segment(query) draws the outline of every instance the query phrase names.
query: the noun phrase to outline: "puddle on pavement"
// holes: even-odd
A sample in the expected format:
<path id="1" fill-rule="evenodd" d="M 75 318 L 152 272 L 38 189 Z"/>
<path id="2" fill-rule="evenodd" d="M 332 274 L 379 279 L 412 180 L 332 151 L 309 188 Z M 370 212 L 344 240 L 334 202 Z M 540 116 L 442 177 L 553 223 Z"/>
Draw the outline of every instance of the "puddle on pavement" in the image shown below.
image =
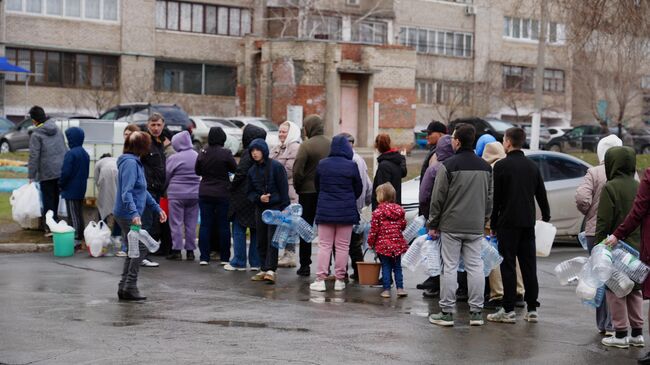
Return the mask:
<path id="1" fill-rule="evenodd" d="M 214 325 L 222 327 L 247 328 L 265 328 L 284 331 L 309 332 L 309 329 L 305 328 L 293 327 L 282 327 L 269 325 L 268 323 L 258 322 L 241 321 L 223 320 L 209 320 L 203 321 L 197 320 L 173 318 L 169 318 L 161 316 L 147 316 L 143 319 L 151 319 L 166 320 L 191 323 L 202 324 Z"/>

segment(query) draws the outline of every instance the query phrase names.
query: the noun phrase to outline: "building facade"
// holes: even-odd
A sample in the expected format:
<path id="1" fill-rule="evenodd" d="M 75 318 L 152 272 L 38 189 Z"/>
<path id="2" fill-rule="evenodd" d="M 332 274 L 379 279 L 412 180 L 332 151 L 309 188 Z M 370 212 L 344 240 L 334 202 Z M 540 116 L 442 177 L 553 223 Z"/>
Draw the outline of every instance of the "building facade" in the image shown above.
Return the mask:
<path id="1" fill-rule="evenodd" d="M 406 146 L 413 141 L 413 131 L 435 118 L 446 122 L 460 117 L 486 116 L 528 123 L 533 109 L 534 70 L 536 63 L 540 21 L 534 10 L 515 5 L 520 0 L 340 0 L 309 2 L 282 0 L 199 0 L 193 1 L 151 0 L 3 0 L 0 12 L 0 52 L 13 63 L 32 70 L 31 76 L 7 75 L 4 84 L 4 114 L 20 119 L 33 104 L 41 105 L 49 112 L 70 112 L 97 115 L 114 104 L 131 102 L 176 103 L 190 114 L 223 116 L 242 115 L 265 116 L 277 124 L 289 118 L 316 113 L 324 116 L 329 134 L 345 131 L 355 134 L 361 146 L 372 146 L 374 119 L 379 121 L 379 130 L 390 132 L 397 145 Z M 543 122 L 548 125 L 569 125 L 572 120 L 572 60 L 564 40 L 564 25 L 551 15 L 544 75 L 544 101 Z"/>

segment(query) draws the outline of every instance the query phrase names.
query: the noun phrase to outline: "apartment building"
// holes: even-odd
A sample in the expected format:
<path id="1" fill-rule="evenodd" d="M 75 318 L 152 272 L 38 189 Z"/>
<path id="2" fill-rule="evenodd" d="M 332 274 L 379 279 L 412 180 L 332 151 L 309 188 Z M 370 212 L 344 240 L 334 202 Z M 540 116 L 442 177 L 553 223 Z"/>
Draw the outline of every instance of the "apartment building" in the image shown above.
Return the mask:
<path id="1" fill-rule="evenodd" d="M 361 145 L 372 145 L 375 115 L 381 131 L 388 131 L 399 146 L 411 144 L 413 128 L 434 119 L 448 121 L 459 117 L 484 116 L 527 122 L 533 109 L 534 69 L 536 63 L 540 21 L 536 10 L 513 5 L 521 0 L 325 0 L 303 6 L 292 6 L 289 0 L 3 0 L 0 15 L 0 50 L 11 62 L 31 70 L 25 90 L 26 76 L 8 74 L 4 83 L 4 114 L 20 118 L 32 104 L 42 105 L 50 112 L 74 112 L 95 115 L 112 104 L 144 101 L 180 104 L 190 114 L 266 116 L 277 123 L 314 113 L 325 116 L 328 134 L 346 131 L 355 134 Z M 564 42 L 564 25 L 551 18 L 545 69 L 543 122 L 548 125 L 568 125 L 572 119 L 571 58 Z"/>

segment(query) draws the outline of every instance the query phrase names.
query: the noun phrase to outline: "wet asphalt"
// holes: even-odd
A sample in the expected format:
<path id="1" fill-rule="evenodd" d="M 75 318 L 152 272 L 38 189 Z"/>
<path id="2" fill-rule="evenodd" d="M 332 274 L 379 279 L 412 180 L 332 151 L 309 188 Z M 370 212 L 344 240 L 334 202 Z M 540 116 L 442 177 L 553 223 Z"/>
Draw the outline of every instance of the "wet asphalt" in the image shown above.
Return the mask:
<path id="1" fill-rule="evenodd" d="M 559 261 L 585 254 L 579 249 L 559 248 L 550 257 L 538 259 L 538 274 L 540 282 L 540 324 L 524 322 L 522 308 L 516 325 L 487 323 L 482 327 L 469 327 L 467 304 L 460 303 L 453 328 L 441 328 L 428 323 L 427 313 L 440 311 L 436 300 L 424 299 L 415 287 L 425 276 L 405 270 L 405 283 L 409 297 L 385 299 L 378 296 L 381 289 L 350 284 L 343 292 L 334 292 L 330 282 L 326 293 L 309 292 L 310 279 L 297 276 L 294 269 L 279 269 L 277 285 L 249 281 L 251 272 L 226 272 L 217 263 L 203 268 L 196 262 L 171 262 L 160 258 L 160 268 L 142 268 L 139 289 L 150 298 L 142 303 L 118 302 L 116 294 L 123 258 L 90 258 L 83 252 L 69 258 L 54 258 L 51 253 L 0 255 L 0 364 L 287 364 L 465 364 L 509 363 L 514 364 L 632 364 L 649 349 L 609 349 L 599 344 L 601 337 L 596 331 L 594 310 L 580 304 L 575 295 L 575 286 L 560 287 L 551 271 Z"/>

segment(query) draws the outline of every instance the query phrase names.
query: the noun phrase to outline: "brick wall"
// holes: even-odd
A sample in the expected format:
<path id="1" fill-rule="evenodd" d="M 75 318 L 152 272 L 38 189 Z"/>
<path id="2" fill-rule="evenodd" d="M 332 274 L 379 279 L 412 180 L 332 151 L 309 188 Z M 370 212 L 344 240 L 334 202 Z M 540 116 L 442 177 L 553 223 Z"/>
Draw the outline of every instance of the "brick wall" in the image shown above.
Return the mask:
<path id="1" fill-rule="evenodd" d="M 324 115 L 326 104 L 325 86 L 321 85 L 276 85 L 273 87 L 273 91 L 270 100 L 272 111 L 271 120 L 277 124 L 286 120 L 286 115 L 287 105 L 299 105 L 303 106 L 303 115 L 315 114 Z"/>
<path id="2" fill-rule="evenodd" d="M 411 106 L 415 104 L 416 98 L 415 89 L 385 88 L 375 88 L 374 95 L 374 101 L 380 103 L 379 110 L 379 124 L 380 128 L 412 128 L 415 124 L 415 109 Z"/>

